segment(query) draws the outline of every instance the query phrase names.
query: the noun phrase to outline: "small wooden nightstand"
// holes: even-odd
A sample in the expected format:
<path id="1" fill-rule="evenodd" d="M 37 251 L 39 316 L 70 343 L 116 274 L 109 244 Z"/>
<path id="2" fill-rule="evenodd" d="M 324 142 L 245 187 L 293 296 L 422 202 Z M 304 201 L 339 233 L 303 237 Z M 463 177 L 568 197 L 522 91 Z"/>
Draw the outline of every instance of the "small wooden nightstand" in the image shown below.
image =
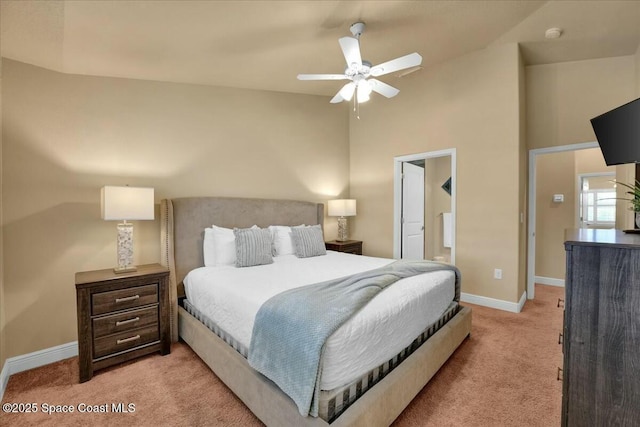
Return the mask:
<path id="1" fill-rule="evenodd" d="M 358 255 L 362 255 L 362 241 L 357 240 L 337 241 L 333 241 L 325 242 L 325 246 L 327 250 L 337 251 L 339 252 L 350 253 Z"/>
<path id="2" fill-rule="evenodd" d="M 169 296 L 168 292 L 169 270 L 158 264 L 139 265 L 136 272 L 115 274 L 112 269 L 83 272 L 76 273 L 75 280 L 76 284 L 80 383 L 92 379 L 94 370 L 100 369 L 160 350 L 162 355 L 170 354 Z"/>

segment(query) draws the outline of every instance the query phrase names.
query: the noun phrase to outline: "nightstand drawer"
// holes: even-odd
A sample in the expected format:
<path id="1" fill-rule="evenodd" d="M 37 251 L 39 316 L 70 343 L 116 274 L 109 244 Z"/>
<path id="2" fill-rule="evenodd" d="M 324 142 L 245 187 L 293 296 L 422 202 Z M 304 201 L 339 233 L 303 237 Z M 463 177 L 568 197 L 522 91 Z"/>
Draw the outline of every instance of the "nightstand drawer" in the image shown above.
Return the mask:
<path id="1" fill-rule="evenodd" d="M 94 358 L 98 358 L 122 351 L 159 340 L 159 334 L 157 323 L 146 327 L 115 334 L 100 338 L 94 340 Z"/>
<path id="2" fill-rule="evenodd" d="M 356 240 L 349 240 L 347 241 L 333 241 L 325 242 L 325 246 L 327 250 L 353 254 L 358 255 L 362 255 L 362 248 L 363 242 Z"/>
<path id="3" fill-rule="evenodd" d="M 133 310 L 122 313 L 105 316 L 93 319 L 93 335 L 94 339 L 106 336 L 115 333 L 123 332 L 143 327 L 148 325 L 157 324 L 158 320 L 158 307 L 154 306 L 146 308 Z"/>
<path id="4" fill-rule="evenodd" d="M 362 250 L 360 245 L 356 246 L 352 246 L 346 247 L 342 249 L 342 252 L 347 253 L 355 254 L 357 255 L 361 255 Z"/>
<path id="5" fill-rule="evenodd" d="M 93 294 L 92 299 L 92 314 L 96 315 L 152 304 L 158 302 L 158 288 L 157 284 L 147 285 L 112 291 Z"/>

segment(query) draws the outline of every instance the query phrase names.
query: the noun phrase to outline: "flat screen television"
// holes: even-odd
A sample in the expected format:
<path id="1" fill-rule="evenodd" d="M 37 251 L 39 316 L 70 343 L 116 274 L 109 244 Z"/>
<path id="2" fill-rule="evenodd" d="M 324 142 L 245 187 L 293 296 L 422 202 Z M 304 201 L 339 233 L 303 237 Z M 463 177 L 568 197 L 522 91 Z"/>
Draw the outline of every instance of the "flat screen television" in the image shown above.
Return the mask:
<path id="1" fill-rule="evenodd" d="M 592 119 L 591 123 L 602 152 L 605 161 L 608 166 L 620 164 L 633 163 L 640 163 L 640 98 L 614 109 Z"/>

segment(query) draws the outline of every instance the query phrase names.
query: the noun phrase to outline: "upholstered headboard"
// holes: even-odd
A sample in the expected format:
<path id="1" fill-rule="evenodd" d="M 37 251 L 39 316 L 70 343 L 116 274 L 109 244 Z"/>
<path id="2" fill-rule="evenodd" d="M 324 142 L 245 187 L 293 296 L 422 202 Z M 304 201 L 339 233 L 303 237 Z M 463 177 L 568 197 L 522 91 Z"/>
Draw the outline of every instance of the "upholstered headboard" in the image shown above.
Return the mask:
<path id="1" fill-rule="evenodd" d="M 310 202 L 286 200 L 234 198 L 224 197 L 192 197 L 188 198 L 165 199 L 161 201 L 161 263 L 170 268 L 170 279 L 171 285 L 170 296 L 172 323 L 172 339 L 177 342 L 177 297 L 184 294 L 182 281 L 188 272 L 204 265 L 203 256 L 203 247 L 204 229 L 213 225 L 230 228 L 246 228 L 255 225 L 266 227 L 270 225 L 297 225 L 302 224 L 313 225 L 318 224 L 323 225 L 324 215 L 324 205 Z"/>

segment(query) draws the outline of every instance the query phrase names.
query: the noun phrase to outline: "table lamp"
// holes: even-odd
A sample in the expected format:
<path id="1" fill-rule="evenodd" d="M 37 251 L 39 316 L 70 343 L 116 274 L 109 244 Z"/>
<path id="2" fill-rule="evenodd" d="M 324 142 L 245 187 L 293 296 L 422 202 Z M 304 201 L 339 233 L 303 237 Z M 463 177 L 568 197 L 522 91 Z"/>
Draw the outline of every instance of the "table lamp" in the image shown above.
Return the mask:
<path id="1" fill-rule="evenodd" d="M 348 237 L 347 216 L 356 216 L 356 200 L 352 199 L 338 199 L 328 201 L 328 216 L 338 216 L 338 234 L 337 241 L 347 241 Z"/>
<path id="2" fill-rule="evenodd" d="M 123 220 L 117 226 L 118 233 L 117 238 L 117 267 L 113 269 L 115 273 L 136 272 L 136 268 L 133 264 L 133 224 L 127 222 L 127 220 L 154 220 L 154 188 L 105 186 L 101 190 L 101 217 L 105 220 Z"/>

